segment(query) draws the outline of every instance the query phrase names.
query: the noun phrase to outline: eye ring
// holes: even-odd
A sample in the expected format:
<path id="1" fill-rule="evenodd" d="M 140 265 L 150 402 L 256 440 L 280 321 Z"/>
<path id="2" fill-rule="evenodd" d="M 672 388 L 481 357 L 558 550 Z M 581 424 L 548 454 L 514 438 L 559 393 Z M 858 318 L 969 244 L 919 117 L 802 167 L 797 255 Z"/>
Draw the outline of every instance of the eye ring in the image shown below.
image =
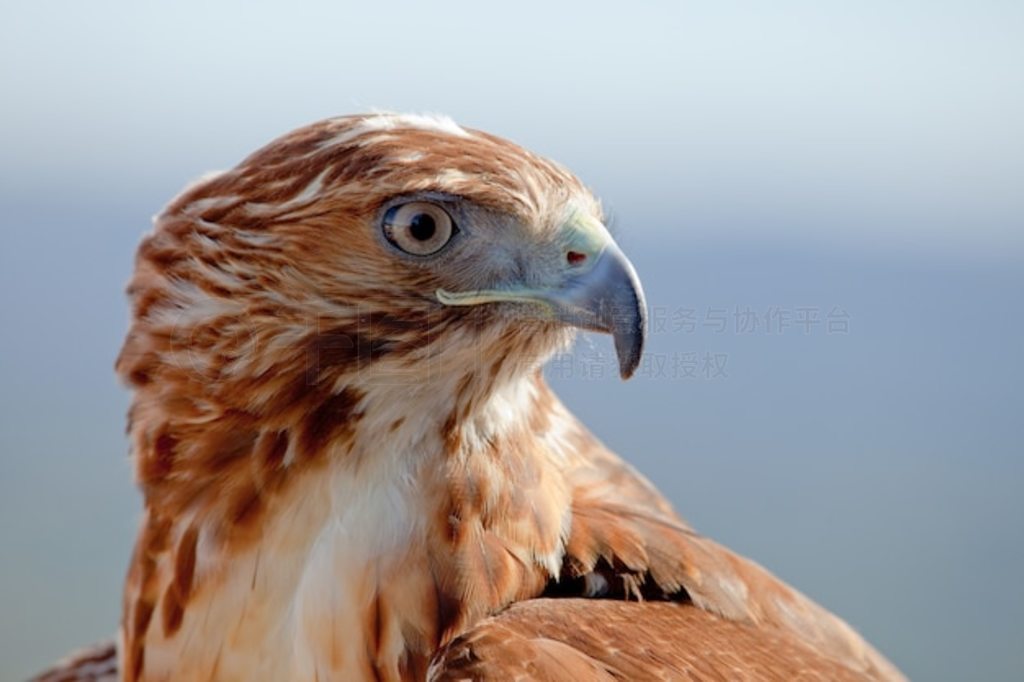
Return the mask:
<path id="1" fill-rule="evenodd" d="M 453 220 L 446 210 L 434 203 L 422 201 L 414 201 L 392 207 L 383 216 L 383 234 L 389 242 L 404 252 L 416 256 L 427 256 L 435 254 L 450 242 L 457 230 Z"/>

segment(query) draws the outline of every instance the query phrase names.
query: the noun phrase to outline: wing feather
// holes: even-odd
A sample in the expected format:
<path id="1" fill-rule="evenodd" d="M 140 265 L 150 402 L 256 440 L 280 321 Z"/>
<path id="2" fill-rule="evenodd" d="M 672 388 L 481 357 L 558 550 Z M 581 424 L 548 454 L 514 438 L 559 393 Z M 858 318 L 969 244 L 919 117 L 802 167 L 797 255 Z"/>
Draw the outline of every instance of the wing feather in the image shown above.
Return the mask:
<path id="1" fill-rule="evenodd" d="M 858 671 L 813 649 L 787 630 L 728 620 L 688 604 L 668 602 L 631 602 L 615 600 L 537 599 L 516 603 L 503 612 L 486 619 L 441 650 L 434 659 L 427 679 L 438 682 L 505 680 L 714 680 L 737 679 L 826 680 L 838 682 L 887 678 L 884 670 L 872 669 Z"/>
<path id="2" fill-rule="evenodd" d="M 812 651 L 818 660 L 840 662 L 846 669 L 882 679 L 903 679 L 901 673 L 848 625 L 756 563 L 736 554 L 690 528 L 649 481 L 604 446 L 577 422 L 574 458 L 566 472 L 572 491 L 572 522 L 561 583 L 548 590 L 545 596 L 591 596 L 582 590 L 566 589 L 565 582 L 588 584 L 590 575 L 600 576 L 599 584 L 610 586 L 603 595 L 690 604 L 681 625 L 693 628 L 726 620 L 741 629 L 723 626 L 714 631 L 723 638 L 714 643 L 726 652 L 727 634 L 737 633 L 737 646 L 750 644 L 751 633 L 761 631 L 772 641 L 779 638 Z M 648 646 L 672 648 L 687 643 L 688 630 L 671 639 L 671 628 L 660 631 Z M 587 621 L 604 618 L 605 611 L 616 607 L 593 601 L 593 611 L 579 614 Z M 669 607 L 648 602 L 635 616 L 647 619 L 646 608 L 661 609 Z"/>
<path id="3" fill-rule="evenodd" d="M 111 640 L 98 643 L 79 650 L 69 655 L 49 669 L 32 678 L 29 682 L 115 682 L 119 679 L 117 651 L 115 642 Z"/>

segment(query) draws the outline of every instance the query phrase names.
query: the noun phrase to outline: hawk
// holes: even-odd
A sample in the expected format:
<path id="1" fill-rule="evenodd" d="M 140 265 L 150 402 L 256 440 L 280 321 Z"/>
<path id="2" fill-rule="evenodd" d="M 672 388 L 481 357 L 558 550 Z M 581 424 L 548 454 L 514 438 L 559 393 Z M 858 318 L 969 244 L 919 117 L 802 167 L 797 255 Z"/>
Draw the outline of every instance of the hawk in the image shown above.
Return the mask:
<path id="1" fill-rule="evenodd" d="M 607 231 L 598 201 L 569 170 L 502 139 L 435 116 L 381 113 L 329 119 L 291 132 L 251 155 L 230 171 L 205 177 L 170 202 L 141 244 L 129 288 L 133 319 L 115 369 L 133 390 L 127 428 L 145 510 L 125 584 L 118 642 L 83 652 L 39 679 L 62 679 L 301 681 L 351 680 L 902 679 L 900 673 L 847 625 L 760 567 L 691 530 L 647 479 L 602 445 L 559 401 L 543 380 L 540 368 L 581 329 L 610 333 L 624 379 L 636 370 L 645 340 L 645 303 L 637 273 Z"/>

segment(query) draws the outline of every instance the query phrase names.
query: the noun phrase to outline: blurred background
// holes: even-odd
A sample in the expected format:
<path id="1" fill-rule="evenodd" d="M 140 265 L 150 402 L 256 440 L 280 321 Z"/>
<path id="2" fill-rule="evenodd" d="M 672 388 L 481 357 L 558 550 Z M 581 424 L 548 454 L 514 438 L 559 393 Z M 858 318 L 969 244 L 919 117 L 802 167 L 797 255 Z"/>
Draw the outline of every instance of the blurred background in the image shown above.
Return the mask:
<path id="1" fill-rule="evenodd" d="M 466 125 L 502 135 L 569 165 L 605 199 L 617 237 L 641 274 L 652 310 L 652 344 L 637 379 L 618 381 L 608 338 L 587 338 L 548 370 L 564 400 L 609 444 L 651 477 L 698 529 L 762 563 L 846 619 L 915 679 L 1024 679 L 1024 431 L 1020 390 L 1024 370 L 1024 4 L 1006 1 L 717 2 L 522 4 L 503 10 L 472 4 L 36 2 L 4 5 L 0 13 L 0 620 L 0 680 L 21 679 L 66 651 L 115 632 L 121 584 L 139 512 L 122 429 L 128 398 L 111 371 L 128 319 L 123 291 L 137 243 L 153 214 L 187 182 L 206 170 L 226 168 L 280 133 L 319 118 L 374 108 L 445 112 Z"/>

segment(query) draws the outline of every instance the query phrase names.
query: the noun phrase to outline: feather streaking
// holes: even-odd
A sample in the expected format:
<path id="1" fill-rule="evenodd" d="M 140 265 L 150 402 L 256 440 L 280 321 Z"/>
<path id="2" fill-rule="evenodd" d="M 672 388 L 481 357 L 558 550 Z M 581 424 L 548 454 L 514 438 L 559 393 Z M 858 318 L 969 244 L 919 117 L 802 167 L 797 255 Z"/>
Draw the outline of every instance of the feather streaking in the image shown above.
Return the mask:
<path id="1" fill-rule="evenodd" d="M 229 171 L 205 177 L 170 203 L 140 246 L 129 290 L 133 318 L 116 370 L 135 392 L 128 417 L 131 450 L 146 506 L 125 588 L 117 661 L 123 681 L 192 680 L 718 679 L 902 679 L 898 671 L 841 621 L 758 566 L 692 531 L 650 483 L 588 433 L 546 386 L 539 368 L 572 340 L 573 324 L 528 301 L 445 306 L 434 292 L 547 291 L 553 281 L 578 282 L 583 269 L 611 247 L 598 202 L 571 172 L 504 140 L 433 116 L 376 114 L 332 119 L 294 131 L 261 149 Z M 389 207 L 410 199 L 443 203 L 459 229 L 449 247 L 428 258 L 400 253 L 381 236 L 380 219 Z M 113 647 L 69 661 L 39 680 L 99 679 L 113 671 Z M 632 299 L 642 328 L 642 295 Z"/>

